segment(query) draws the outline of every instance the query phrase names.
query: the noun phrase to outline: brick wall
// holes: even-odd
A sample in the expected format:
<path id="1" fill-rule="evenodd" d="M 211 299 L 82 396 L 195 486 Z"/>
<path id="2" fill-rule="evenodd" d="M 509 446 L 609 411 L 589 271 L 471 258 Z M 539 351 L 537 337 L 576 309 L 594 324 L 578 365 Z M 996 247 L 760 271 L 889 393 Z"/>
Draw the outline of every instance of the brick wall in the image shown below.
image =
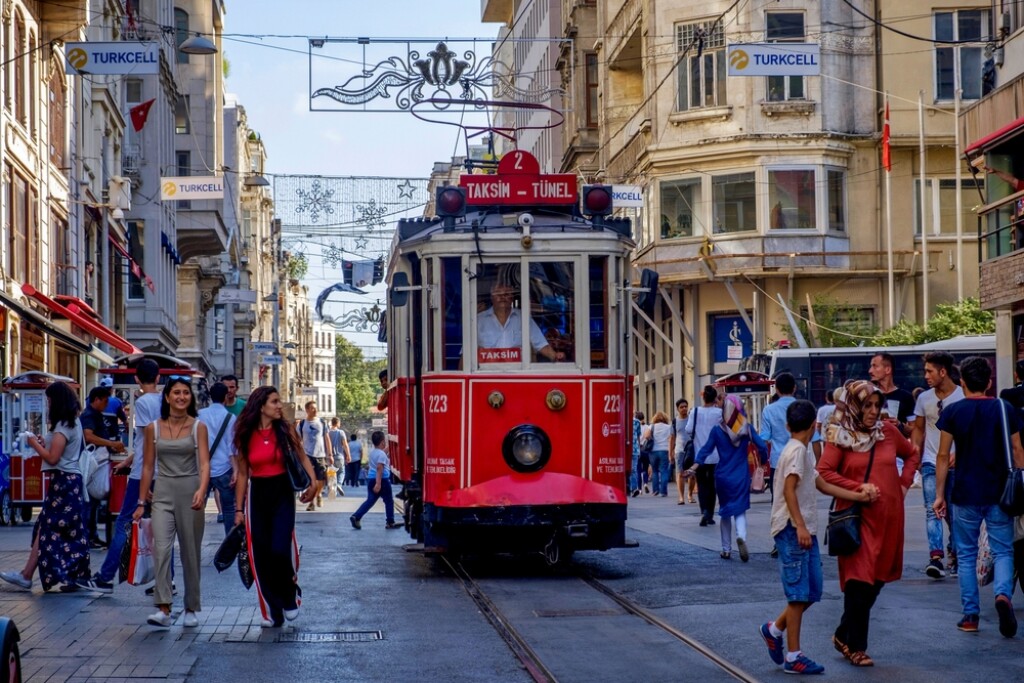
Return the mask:
<path id="1" fill-rule="evenodd" d="M 1019 251 L 982 263 L 980 271 L 979 296 L 982 309 L 1009 308 L 1018 303 L 1024 301 L 1024 251 Z"/>

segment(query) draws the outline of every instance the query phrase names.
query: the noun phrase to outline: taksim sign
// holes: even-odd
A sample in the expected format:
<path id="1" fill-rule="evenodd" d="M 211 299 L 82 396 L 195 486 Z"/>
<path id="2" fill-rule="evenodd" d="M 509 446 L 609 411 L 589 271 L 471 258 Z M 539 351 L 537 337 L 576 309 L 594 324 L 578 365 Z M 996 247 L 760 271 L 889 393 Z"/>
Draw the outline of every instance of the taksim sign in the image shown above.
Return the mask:
<path id="1" fill-rule="evenodd" d="M 820 45 L 811 43 L 747 43 L 728 45 L 728 76 L 820 76 Z"/>
<path id="2" fill-rule="evenodd" d="M 159 43 L 155 41 L 118 41 L 116 42 L 70 42 L 65 45 L 65 53 L 67 69 L 70 73 L 98 75 L 151 75 L 159 73 Z"/>
<path id="3" fill-rule="evenodd" d="M 214 199 L 221 199 L 224 195 L 224 189 L 223 178 L 219 177 L 164 177 L 160 179 L 161 201 L 176 201 Z"/>

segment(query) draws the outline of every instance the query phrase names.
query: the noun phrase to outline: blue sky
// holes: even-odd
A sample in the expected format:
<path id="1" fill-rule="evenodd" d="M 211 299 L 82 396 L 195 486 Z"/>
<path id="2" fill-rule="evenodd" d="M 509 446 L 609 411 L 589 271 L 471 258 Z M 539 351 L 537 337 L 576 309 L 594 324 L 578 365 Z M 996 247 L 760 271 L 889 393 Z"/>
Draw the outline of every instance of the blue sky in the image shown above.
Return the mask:
<path id="1" fill-rule="evenodd" d="M 446 0 L 432 3 L 407 0 L 292 0 L 228 0 L 223 45 L 231 69 L 225 89 L 245 107 L 250 127 L 260 133 L 268 152 L 266 171 L 270 174 L 307 174 L 406 177 L 427 178 L 435 161 L 449 161 L 453 153 L 465 154 L 457 128 L 422 122 L 407 114 L 309 112 L 308 36 L 391 38 L 495 37 L 498 26 L 480 23 L 480 0 Z M 320 258 L 321 242 L 311 240 L 303 249 L 311 261 L 306 281 L 313 300 L 322 289 L 342 279 Z M 375 287 L 368 296 L 332 295 L 324 312 L 339 318 L 352 309 L 367 307 L 384 298 L 382 285 Z M 374 335 L 342 332 L 371 358 L 384 355 Z M 298 37 L 252 37 L 270 34 Z"/>

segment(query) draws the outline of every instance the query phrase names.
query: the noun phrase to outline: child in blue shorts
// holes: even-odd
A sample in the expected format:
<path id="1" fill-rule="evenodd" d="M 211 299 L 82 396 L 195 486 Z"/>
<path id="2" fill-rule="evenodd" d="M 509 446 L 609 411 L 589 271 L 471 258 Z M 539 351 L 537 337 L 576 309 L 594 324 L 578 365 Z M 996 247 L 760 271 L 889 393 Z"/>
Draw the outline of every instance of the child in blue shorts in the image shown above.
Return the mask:
<path id="1" fill-rule="evenodd" d="M 773 663 L 784 665 L 784 672 L 794 674 L 822 674 L 825 668 L 804 655 L 800 647 L 800 631 L 803 613 L 814 603 L 820 601 L 822 593 L 822 567 L 817 539 L 816 489 L 828 495 L 849 500 L 868 502 L 879 493 L 873 484 L 865 484 L 855 492 L 834 486 L 818 478 L 814 453 L 807 448 L 815 431 L 816 408 L 807 400 L 797 400 L 786 409 L 787 424 L 791 437 L 777 462 L 771 517 L 771 530 L 778 552 L 778 560 L 787 606 L 776 620 L 762 625 L 759 629 Z M 786 633 L 786 651 L 783 650 L 782 632 Z"/>

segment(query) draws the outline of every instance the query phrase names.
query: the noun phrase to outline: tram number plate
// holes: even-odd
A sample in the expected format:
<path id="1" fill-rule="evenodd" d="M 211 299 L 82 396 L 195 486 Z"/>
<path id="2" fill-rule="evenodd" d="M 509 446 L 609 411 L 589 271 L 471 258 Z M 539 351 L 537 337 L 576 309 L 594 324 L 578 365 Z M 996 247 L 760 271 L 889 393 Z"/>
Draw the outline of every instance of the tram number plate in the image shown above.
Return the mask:
<path id="1" fill-rule="evenodd" d="M 622 397 L 619 395 L 612 395 L 606 394 L 604 397 L 604 413 L 611 413 L 616 414 L 621 412 L 621 401 Z"/>

